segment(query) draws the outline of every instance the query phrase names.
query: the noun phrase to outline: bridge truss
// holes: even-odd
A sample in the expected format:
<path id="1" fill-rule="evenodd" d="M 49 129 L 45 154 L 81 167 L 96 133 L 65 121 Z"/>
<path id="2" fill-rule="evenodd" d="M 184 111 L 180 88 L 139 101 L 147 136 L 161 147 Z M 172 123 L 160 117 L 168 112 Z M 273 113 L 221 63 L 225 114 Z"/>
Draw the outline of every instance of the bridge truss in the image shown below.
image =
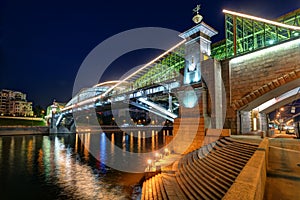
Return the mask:
<path id="1" fill-rule="evenodd" d="M 300 37 L 300 9 L 296 10 L 278 18 L 277 20 L 273 21 L 236 12 L 225 10 L 222 11 L 225 13 L 225 29 L 226 39 L 212 45 L 212 56 L 216 59 L 221 60 L 229 58 L 256 50 L 273 45 L 275 45 L 284 41 Z"/>

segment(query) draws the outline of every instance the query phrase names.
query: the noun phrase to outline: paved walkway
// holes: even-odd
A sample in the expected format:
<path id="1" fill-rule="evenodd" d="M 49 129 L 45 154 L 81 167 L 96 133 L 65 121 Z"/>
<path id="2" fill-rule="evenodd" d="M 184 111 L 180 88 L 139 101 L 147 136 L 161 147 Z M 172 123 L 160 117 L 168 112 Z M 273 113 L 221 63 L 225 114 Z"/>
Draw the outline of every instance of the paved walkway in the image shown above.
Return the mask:
<path id="1" fill-rule="evenodd" d="M 300 140 L 284 138 L 273 138 L 269 140 L 270 142 L 269 160 L 268 165 L 267 178 L 265 190 L 265 194 L 264 199 L 267 200 L 275 199 L 282 200 L 296 200 L 300 198 Z"/>
<path id="2" fill-rule="evenodd" d="M 172 165 L 174 162 L 179 160 L 182 156 L 181 154 L 172 153 L 167 156 L 165 156 L 161 159 L 157 160 L 159 161 L 154 162 L 151 168 L 147 167 L 145 170 L 145 172 L 155 172 L 157 167 L 160 168 L 161 168 L 162 171 L 167 171 L 172 170 Z"/>

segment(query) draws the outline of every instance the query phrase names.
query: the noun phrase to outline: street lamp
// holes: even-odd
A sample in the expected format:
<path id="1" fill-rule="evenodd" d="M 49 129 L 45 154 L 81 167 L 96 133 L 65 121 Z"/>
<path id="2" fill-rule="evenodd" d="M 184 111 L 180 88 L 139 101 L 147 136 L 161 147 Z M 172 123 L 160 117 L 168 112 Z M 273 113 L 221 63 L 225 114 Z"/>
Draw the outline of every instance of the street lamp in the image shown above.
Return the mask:
<path id="1" fill-rule="evenodd" d="M 88 123 L 88 127 L 89 125 L 89 116 L 86 116 L 87 121 Z"/>
<path id="2" fill-rule="evenodd" d="M 151 170 L 152 164 L 152 160 L 150 159 L 147 160 L 149 172 Z"/>
<path id="3" fill-rule="evenodd" d="M 167 148 L 164 149 L 165 155 L 166 156 L 170 155 L 169 154 L 169 149 Z"/>
<path id="4" fill-rule="evenodd" d="M 159 153 L 155 153 L 155 157 L 156 159 L 154 160 L 158 161 L 161 157 L 161 154 Z"/>

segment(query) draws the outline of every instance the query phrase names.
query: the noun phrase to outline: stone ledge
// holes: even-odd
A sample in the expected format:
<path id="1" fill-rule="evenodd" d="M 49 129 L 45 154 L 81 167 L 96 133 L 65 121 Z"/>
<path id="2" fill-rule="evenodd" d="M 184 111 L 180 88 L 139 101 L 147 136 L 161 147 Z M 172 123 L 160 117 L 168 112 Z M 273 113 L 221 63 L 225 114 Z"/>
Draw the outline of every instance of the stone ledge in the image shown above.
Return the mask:
<path id="1" fill-rule="evenodd" d="M 269 142 L 267 138 L 264 138 L 260 144 L 258 148 L 259 150 L 255 152 L 241 172 L 233 184 L 225 195 L 223 199 L 228 200 L 234 199 L 249 200 L 249 199 L 262 200 L 264 196 L 264 191 L 265 189 L 267 168 L 268 156 Z"/>
<path id="2" fill-rule="evenodd" d="M 205 136 L 215 136 L 226 137 L 230 137 L 231 133 L 231 129 L 215 129 L 207 128 L 205 132 Z"/>

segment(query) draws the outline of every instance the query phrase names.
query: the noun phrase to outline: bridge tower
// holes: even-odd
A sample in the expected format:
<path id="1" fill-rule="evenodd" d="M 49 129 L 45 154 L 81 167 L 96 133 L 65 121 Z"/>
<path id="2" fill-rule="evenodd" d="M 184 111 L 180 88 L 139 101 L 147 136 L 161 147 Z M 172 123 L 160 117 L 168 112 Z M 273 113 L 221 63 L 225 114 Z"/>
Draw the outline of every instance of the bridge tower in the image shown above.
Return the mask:
<path id="1" fill-rule="evenodd" d="M 180 145 L 176 144 L 172 147 L 175 152 L 184 152 L 186 153 L 198 148 L 203 145 L 205 133 L 205 128 L 210 127 L 210 117 L 208 117 L 207 112 L 208 103 L 207 99 L 208 92 L 205 84 L 206 80 L 203 80 L 202 67 L 203 62 L 210 59 L 211 49 L 211 37 L 217 34 L 217 31 L 202 21 L 203 17 L 199 13 L 200 6 L 198 6 L 194 9 L 195 15 L 192 20 L 197 24 L 195 26 L 179 35 L 181 37 L 186 40 L 185 45 L 185 66 L 183 74 L 182 86 L 176 91 L 181 100 L 180 113 L 180 118 L 175 119 L 173 127 L 173 137 L 180 137 L 180 142 L 186 141 L 186 145 Z M 197 131 L 196 135 L 191 133 Z M 213 73 L 217 73 L 214 70 Z M 189 141 L 193 140 L 192 143 Z"/>
<path id="2" fill-rule="evenodd" d="M 211 42 L 210 38 L 218 33 L 218 32 L 208 25 L 203 22 L 202 19 L 203 18 L 198 12 L 200 7 L 199 5 L 193 10 L 197 13 L 194 17 L 193 20 L 197 25 L 179 35 L 181 38 L 186 39 L 185 48 L 185 60 L 184 77 L 183 84 L 190 84 L 197 83 L 201 82 L 201 62 L 208 59 L 211 54 Z"/>

